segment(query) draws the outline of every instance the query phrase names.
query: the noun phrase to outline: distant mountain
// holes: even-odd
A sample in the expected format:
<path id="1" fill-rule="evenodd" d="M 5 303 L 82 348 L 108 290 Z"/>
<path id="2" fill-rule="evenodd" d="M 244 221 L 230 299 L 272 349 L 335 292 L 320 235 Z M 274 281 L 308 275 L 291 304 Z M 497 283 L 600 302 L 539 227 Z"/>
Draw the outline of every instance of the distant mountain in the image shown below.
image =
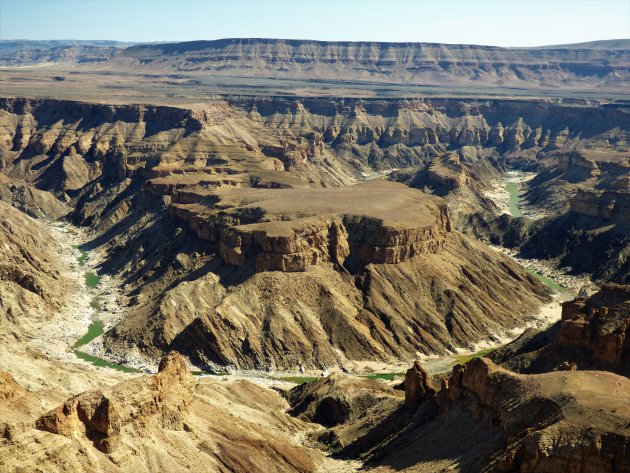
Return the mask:
<path id="1" fill-rule="evenodd" d="M 584 48 L 552 47 L 539 49 L 509 48 L 486 46 L 425 43 L 333 42 L 303 40 L 255 39 L 229 39 L 130 46 L 120 51 L 111 61 L 120 66 L 140 67 L 153 70 L 299 79 L 315 79 L 367 81 L 414 84 L 463 84 L 474 82 L 483 84 L 532 88 L 543 86 L 626 86 L 630 80 L 630 49 L 607 49 L 600 45 Z"/>
<path id="2" fill-rule="evenodd" d="M 630 39 L 612 39 L 610 40 L 603 40 L 587 42 L 555 45 L 549 45 L 529 49 L 596 49 L 619 50 L 630 50 Z"/>
<path id="3" fill-rule="evenodd" d="M 52 62 L 57 63 L 73 63 L 100 62 L 108 60 L 120 49 L 133 44 L 107 40 L 92 40 L 88 41 L 74 40 L 0 40 L 0 65 L 9 66 L 14 66 Z"/>

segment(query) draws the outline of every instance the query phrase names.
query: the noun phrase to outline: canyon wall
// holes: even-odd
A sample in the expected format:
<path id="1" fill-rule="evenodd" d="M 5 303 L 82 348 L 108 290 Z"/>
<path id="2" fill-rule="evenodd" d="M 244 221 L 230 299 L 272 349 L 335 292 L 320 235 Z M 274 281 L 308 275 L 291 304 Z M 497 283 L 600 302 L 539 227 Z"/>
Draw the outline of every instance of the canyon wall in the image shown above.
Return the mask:
<path id="1" fill-rule="evenodd" d="M 429 180 L 447 190 L 467 190 L 479 175 L 500 173 L 499 155 L 506 161 L 524 155 L 531 161 L 587 140 L 609 140 L 610 146 L 622 146 L 630 125 L 623 109 L 558 101 L 472 100 L 375 100 L 311 98 L 296 99 L 227 97 L 190 109 L 155 106 L 118 106 L 47 100 L 5 99 L 1 109 L 2 173 L 53 193 L 74 207 L 73 220 L 98 232 L 95 244 L 107 244 L 107 270 L 122 276 L 132 301 L 127 316 L 106 334 L 106 344 L 122 353 L 137 348 L 154 358 L 175 347 L 202 367 L 283 368 L 332 366 L 363 360 L 412 359 L 414 352 L 440 353 L 473 343 L 528 321 L 546 296 L 546 290 L 509 260 L 479 247 L 456 231 L 444 201 L 403 185 L 381 181 L 356 184 L 394 167 L 428 167 Z M 513 280 L 513 289 L 496 283 Z"/>

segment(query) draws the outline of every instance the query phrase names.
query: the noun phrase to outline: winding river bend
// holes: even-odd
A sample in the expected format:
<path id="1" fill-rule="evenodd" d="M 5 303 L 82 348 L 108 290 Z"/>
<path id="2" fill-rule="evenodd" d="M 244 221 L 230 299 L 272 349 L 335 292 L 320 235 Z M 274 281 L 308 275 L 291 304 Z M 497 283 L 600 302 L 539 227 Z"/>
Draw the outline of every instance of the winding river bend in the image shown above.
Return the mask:
<path id="1" fill-rule="evenodd" d="M 87 348 L 91 353 L 81 350 L 104 334 L 107 308 L 101 306 L 101 280 L 90 262 L 90 254 L 76 247 L 74 248 L 79 252 L 77 257 L 86 288 L 92 295 L 90 304 L 91 314 L 91 321 L 86 333 L 74 343 L 73 350 L 76 357 L 95 366 L 111 369 L 127 373 L 137 373 L 150 370 L 145 367 L 141 370 L 131 366 L 113 362 L 98 356 L 102 352 Z M 506 336 L 492 337 L 493 342 L 480 343 L 474 350 L 451 355 L 424 357 L 423 363 L 430 372 L 435 373 L 448 371 L 456 364 L 465 362 L 472 358 L 485 355 L 494 348 L 505 343 L 519 334 L 515 332 L 508 339 Z M 533 175 L 517 172 L 509 172 L 502 186 L 502 203 L 497 203 L 514 217 L 522 217 L 522 184 Z M 527 260 L 514 259 L 531 274 L 557 293 L 553 303 L 541 310 L 541 323 L 550 323 L 559 316 L 560 303 L 573 297 L 574 293 L 553 279 L 527 267 Z M 268 381 L 287 382 L 297 384 L 317 378 L 302 375 L 255 373 L 243 373 L 244 377 Z M 395 377 L 404 376 L 402 371 L 393 371 L 384 373 L 362 374 L 361 376 L 391 380 Z M 200 375 L 213 374 L 193 370 L 193 374 Z"/>

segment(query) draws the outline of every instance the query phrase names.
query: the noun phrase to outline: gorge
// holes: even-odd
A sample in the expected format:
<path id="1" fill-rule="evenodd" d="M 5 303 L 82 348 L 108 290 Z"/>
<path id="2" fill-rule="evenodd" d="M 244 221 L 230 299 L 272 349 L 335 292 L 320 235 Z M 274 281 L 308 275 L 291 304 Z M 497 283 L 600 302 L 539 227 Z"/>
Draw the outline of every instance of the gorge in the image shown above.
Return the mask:
<path id="1" fill-rule="evenodd" d="M 623 41 L 600 47 L 524 49 L 418 44 L 336 43 L 255 39 L 169 44 L 37 44 L 0 47 L 0 256 L 0 471 L 352 471 L 630 471 L 627 370 L 630 267 L 630 110 L 626 94 L 628 45 Z M 410 90 L 442 83 L 431 95 Z M 127 95 L 111 95 L 116 80 Z M 45 82 L 55 75 L 54 94 Z"/>

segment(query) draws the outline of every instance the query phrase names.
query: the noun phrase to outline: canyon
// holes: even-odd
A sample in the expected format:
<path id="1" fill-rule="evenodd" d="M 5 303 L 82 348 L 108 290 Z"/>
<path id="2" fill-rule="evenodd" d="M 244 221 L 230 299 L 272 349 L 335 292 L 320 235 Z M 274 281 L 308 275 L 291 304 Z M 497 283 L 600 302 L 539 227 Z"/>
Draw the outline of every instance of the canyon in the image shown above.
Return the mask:
<path id="1" fill-rule="evenodd" d="M 630 109 L 626 100 L 629 46 L 625 41 L 526 49 L 455 45 L 233 39 L 207 42 L 133 45 L 113 42 L 0 42 L 0 319 L 0 470 L 5 471 L 379 471 L 630 471 L 628 377 L 630 297 Z M 417 91 L 439 83 L 431 94 Z"/>

